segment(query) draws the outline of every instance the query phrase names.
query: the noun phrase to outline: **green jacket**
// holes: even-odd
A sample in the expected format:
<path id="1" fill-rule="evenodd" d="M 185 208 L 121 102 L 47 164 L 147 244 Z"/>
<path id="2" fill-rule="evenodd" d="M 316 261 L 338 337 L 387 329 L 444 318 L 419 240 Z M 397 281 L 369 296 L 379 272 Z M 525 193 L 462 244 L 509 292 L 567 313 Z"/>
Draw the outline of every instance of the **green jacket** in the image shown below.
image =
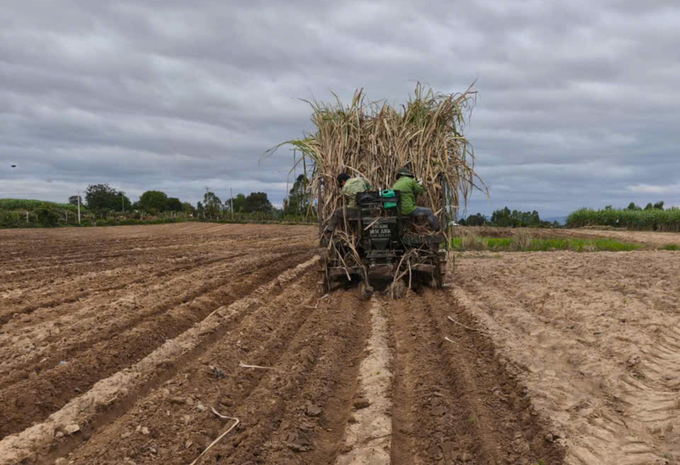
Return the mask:
<path id="1" fill-rule="evenodd" d="M 413 212 L 416 208 L 415 198 L 416 196 L 424 193 L 424 188 L 416 181 L 412 178 L 407 176 L 401 176 L 393 186 L 391 190 L 400 191 L 401 195 L 401 215 L 408 215 Z"/>
<path id="2" fill-rule="evenodd" d="M 362 178 L 358 177 L 354 177 L 349 179 L 348 179 L 342 189 L 342 193 L 346 198 L 347 208 L 356 208 L 356 193 L 364 192 L 370 189 L 371 185 Z"/>

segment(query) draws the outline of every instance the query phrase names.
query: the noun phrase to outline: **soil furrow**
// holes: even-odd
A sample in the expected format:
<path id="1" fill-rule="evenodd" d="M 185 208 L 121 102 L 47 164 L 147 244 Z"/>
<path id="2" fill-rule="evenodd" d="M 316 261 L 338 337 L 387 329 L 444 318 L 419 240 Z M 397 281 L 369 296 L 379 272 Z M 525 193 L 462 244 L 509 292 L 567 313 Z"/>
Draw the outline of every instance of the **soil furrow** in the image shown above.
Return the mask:
<path id="1" fill-rule="evenodd" d="M 7 326 L 0 336 L 0 354 L 5 360 L 0 366 L 0 373 L 4 373 L 2 387 L 35 372 L 55 367 L 62 360 L 66 362 L 99 343 L 115 338 L 146 321 L 154 320 L 172 309 L 182 309 L 188 305 L 198 304 L 198 312 L 207 305 L 215 305 L 212 299 L 235 299 L 239 294 L 230 294 L 231 288 L 244 277 L 262 267 L 266 270 L 272 264 L 279 265 L 283 258 L 297 252 L 289 250 L 282 254 L 253 255 L 227 264 L 219 264 L 186 276 L 179 276 L 163 283 L 149 286 L 132 287 L 114 297 L 110 295 L 104 295 L 75 304 L 73 310 L 68 312 L 66 308 L 53 311 L 49 315 L 40 315 L 44 318 L 40 323 L 27 326 L 23 320 Z M 194 310 L 187 309 L 192 320 Z M 247 280 L 239 285 L 248 284 Z"/>
<path id="2" fill-rule="evenodd" d="M 276 280 L 262 286 L 250 295 L 226 307 L 219 308 L 207 318 L 176 338 L 167 342 L 161 347 L 127 370 L 123 370 L 99 382 L 89 391 L 81 397 L 74 399 L 62 409 L 49 417 L 46 422 L 34 426 L 17 435 L 7 437 L 0 442 L 0 464 L 5 465 L 26 459 L 44 463 L 52 463 L 54 459 L 71 450 L 104 426 L 109 424 L 132 408 L 137 398 L 143 398 L 163 383 L 175 377 L 179 371 L 196 360 L 227 334 L 234 334 L 235 339 L 240 337 L 238 330 L 244 318 L 265 308 L 283 292 L 288 285 L 304 273 L 308 274 L 316 261 L 310 260 L 279 275 Z M 77 435 L 63 437 L 62 433 L 73 423 L 80 424 L 80 431 Z M 238 338 L 235 345 L 243 346 Z M 182 375 L 182 379 L 187 380 L 189 376 Z M 298 330 L 293 323 L 291 329 Z M 271 335 L 264 329 L 264 335 Z M 279 303 L 274 308 L 281 308 Z M 59 432 L 55 438 L 55 431 Z"/>
<path id="3" fill-rule="evenodd" d="M 435 463 L 439 461 L 454 464 L 471 462 L 489 464 L 544 462 L 554 464 L 561 463 L 563 453 L 558 447 L 543 441 L 547 432 L 538 416 L 530 409 L 524 388 L 508 375 L 497 359 L 493 345 L 479 331 L 470 331 L 446 319 L 450 315 L 462 324 L 472 327 L 476 324 L 460 309 L 447 292 L 426 290 L 420 295 L 395 305 L 392 314 L 395 342 L 395 391 L 393 419 L 400 423 L 393 423 L 393 430 L 398 431 L 393 442 L 393 463 Z"/>
<path id="4" fill-rule="evenodd" d="M 0 438 L 22 430 L 34 422 L 44 420 L 48 415 L 64 406 L 70 399 L 87 390 L 97 381 L 137 362 L 165 341 L 174 337 L 202 319 L 219 306 L 227 305 L 277 276 L 283 271 L 309 258 L 309 253 L 305 251 L 277 257 L 274 261 L 265 263 L 242 272 L 243 276 L 248 276 L 262 267 L 262 271 L 253 275 L 242 283 L 238 283 L 240 273 L 230 276 L 230 281 L 237 282 L 222 293 L 219 287 L 209 292 L 217 294 L 216 299 L 207 299 L 196 305 L 190 304 L 178 307 L 176 312 L 162 315 L 156 314 L 144 324 L 136 323 L 133 331 L 126 331 L 132 326 L 131 322 L 122 328 L 108 327 L 109 335 L 95 334 L 92 340 L 50 357 L 45 365 L 55 367 L 41 372 L 29 371 L 36 374 L 0 390 Z M 68 360 L 64 365 L 53 363 L 57 360 Z M 39 402 L 35 401 L 36 397 L 40 398 Z"/>

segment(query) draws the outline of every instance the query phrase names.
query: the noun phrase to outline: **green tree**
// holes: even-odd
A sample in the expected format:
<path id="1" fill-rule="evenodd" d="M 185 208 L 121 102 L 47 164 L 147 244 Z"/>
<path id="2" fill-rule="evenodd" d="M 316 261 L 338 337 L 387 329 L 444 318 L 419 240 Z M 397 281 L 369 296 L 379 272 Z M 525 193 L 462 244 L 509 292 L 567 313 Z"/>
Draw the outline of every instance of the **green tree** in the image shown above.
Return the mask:
<path id="1" fill-rule="evenodd" d="M 204 201 L 203 203 L 205 211 L 205 215 L 208 215 L 211 219 L 217 217 L 222 209 L 222 203 L 220 199 L 212 192 L 206 186 L 206 192 L 204 195 Z"/>
<path id="2" fill-rule="evenodd" d="M 537 227 L 544 225 L 540 218 L 538 211 L 525 212 L 514 210 L 510 211 L 508 207 L 503 208 L 502 210 L 497 210 L 492 213 L 491 222 L 493 224 L 500 227 L 528 227 L 532 226 Z"/>
<path id="3" fill-rule="evenodd" d="M 80 204 L 83 205 L 83 200 L 81 196 L 77 195 L 73 196 L 70 196 L 68 200 L 68 203 L 72 205 L 78 205 L 78 202 L 80 198 Z"/>
<path id="4" fill-rule="evenodd" d="M 653 206 L 654 209 L 663 210 L 664 208 L 664 201 L 658 201 L 660 202 L 656 202 Z"/>
<path id="5" fill-rule="evenodd" d="M 140 208 L 148 212 L 154 212 L 165 211 L 167 208 L 167 204 L 168 198 L 166 194 L 160 191 L 151 190 L 145 192 L 141 195 L 138 203 Z"/>
<path id="6" fill-rule="evenodd" d="M 52 227 L 57 226 L 61 215 L 47 207 L 40 207 L 35 212 L 39 221 L 43 226 Z"/>
<path id="7" fill-rule="evenodd" d="M 468 226 L 482 226 L 486 224 L 488 222 L 485 216 L 480 213 L 476 213 L 478 214 L 468 216 L 468 218 L 464 220 L 462 220 L 461 224 Z"/>
<path id="8" fill-rule="evenodd" d="M 177 198 L 173 198 L 171 197 L 167 199 L 166 205 L 166 209 L 169 211 L 173 211 L 178 212 L 182 211 L 183 205 L 181 201 Z"/>
<path id="9" fill-rule="evenodd" d="M 183 203 L 182 204 L 182 211 L 186 213 L 194 215 L 196 212 L 196 208 L 194 208 L 189 202 L 185 202 Z"/>
<path id="10" fill-rule="evenodd" d="M 85 193 L 85 198 L 89 209 L 101 212 L 105 210 L 117 211 L 121 211 L 124 205 L 129 208 L 131 204 L 129 200 L 124 194 L 111 187 L 107 184 L 99 184 L 95 185 L 89 185 Z"/>
<path id="11" fill-rule="evenodd" d="M 246 195 L 239 193 L 235 197 L 227 199 L 224 203 L 224 210 L 230 213 L 232 206 L 233 201 L 233 208 L 234 212 L 243 212 L 245 203 Z"/>
<path id="12" fill-rule="evenodd" d="M 636 210 L 640 210 L 642 209 L 633 202 L 631 202 L 627 208 L 627 210 L 636 211 Z"/>
<path id="13" fill-rule="evenodd" d="M 299 175 L 290 191 L 288 196 L 284 203 L 284 214 L 299 216 L 305 215 L 308 213 L 311 202 L 310 194 L 308 190 L 308 180 L 304 174 Z"/>
<path id="14" fill-rule="evenodd" d="M 245 199 L 243 210 L 248 213 L 257 212 L 262 212 L 266 213 L 272 211 L 272 206 L 265 192 L 255 192 L 248 195 Z"/>
<path id="15" fill-rule="evenodd" d="M 647 211 L 654 209 L 653 205 L 650 201 L 645 207 L 644 210 Z"/>

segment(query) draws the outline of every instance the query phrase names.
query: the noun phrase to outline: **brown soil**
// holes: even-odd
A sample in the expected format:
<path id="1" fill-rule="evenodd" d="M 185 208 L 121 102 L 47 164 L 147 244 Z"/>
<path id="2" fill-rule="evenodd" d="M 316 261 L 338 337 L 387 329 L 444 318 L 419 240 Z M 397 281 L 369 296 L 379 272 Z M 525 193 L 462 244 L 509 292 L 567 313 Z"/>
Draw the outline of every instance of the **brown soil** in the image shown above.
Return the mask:
<path id="1" fill-rule="evenodd" d="M 480 254 L 459 261 L 454 283 L 458 300 L 492 338 L 509 368 L 526 385 L 533 408 L 552 420 L 551 436 L 568 446 L 565 463 L 587 465 L 622 464 L 680 464 L 679 414 L 680 376 L 680 265 L 676 252 L 645 251 L 625 253 L 558 253 Z"/>
<path id="2" fill-rule="evenodd" d="M 559 360 L 553 347 L 533 341 L 524 327 L 492 306 L 504 304 L 519 312 L 503 298 L 531 300 L 534 294 L 519 295 L 523 276 L 549 278 L 551 269 L 560 292 L 570 291 L 561 254 L 543 254 L 547 269 L 513 262 L 514 272 L 506 272 L 503 260 L 464 259 L 453 275 L 455 290 L 421 290 L 398 302 L 380 294 L 361 302 L 354 288 L 340 289 L 320 299 L 316 292 L 315 228 L 303 227 L 184 224 L 174 225 L 41 231 L 0 231 L 0 433 L 0 464 L 30 463 L 117 464 L 189 464 L 235 423 L 216 414 L 238 418 L 240 423 L 198 460 L 198 464 L 310 464 L 381 463 L 408 464 L 561 464 L 584 448 L 564 425 L 564 413 L 545 399 L 558 394 L 541 383 L 547 366 Z M 641 355 L 637 370 L 648 378 L 632 376 L 628 390 L 619 390 L 618 409 L 634 403 L 639 410 L 625 414 L 654 417 L 668 415 L 657 408 L 671 405 L 672 382 L 654 372 L 673 370 L 675 335 L 670 326 L 659 333 L 662 349 L 647 359 Z M 676 282 L 657 263 L 662 256 L 648 256 L 656 281 L 641 281 L 645 272 L 630 276 L 630 270 L 619 265 L 617 278 L 627 288 L 640 280 L 639 300 L 661 307 L 650 322 L 668 316 L 676 303 L 656 298 L 654 291 Z M 483 278 L 492 286 L 501 285 L 491 306 Z M 538 369 L 526 370 L 527 355 L 520 348 L 527 347 Z M 615 262 L 606 262 L 599 269 L 595 258 L 592 279 Z M 573 302 L 588 302 L 589 293 L 570 295 Z M 655 391 L 634 391 L 652 380 Z M 550 338 L 555 341 L 565 327 L 555 326 Z M 497 320 L 507 329 L 496 332 L 489 324 Z M 623 343 L 610 353 L 620 359 Z M 637 395 L 646 392 L 652 396 L 645 402 Z M 514 337 L 500 337 L 510 330 Z M 599 436 L 586 438 L 595 444 Z"/>
<path id="3" fill-rule="evenodd" d="M 454 235 L 460 235 L 464 233 L 482 237 L 510 237 L 519 232 L 523 232 L 537 238 L 563 238 L 590 239 L 609 238 L 618 240 L 622 242 L 641 244 L 656 248 L 671 244 L 680 245 L 680 233 L 618 230 L 590 229 L 581 228 L 579 229 L 553 229 L 531 228 L 510 228 L 488 227 L 458 227 L 454 229 Z"/>
<path id="4" fill-rule="evenodd" d="M 531 407 L 524 388 L 517 380 L 506 372 L 504 365 L 497 358 L 494 346 L 484 334 L 474 329 L 465 329 L 462 325 L 474 328 L 475 323 L 455 301 L 442 299 L 441 292 L 428 290 L 411 299 L 399 301 L 391 311 L 395 351 L 395 388 L 394 395 L 392 464 L 423 464 L 440 462 L 450 464 L 476 463 L 485 464 L 524 464 L 544 462 L 550 464 L 561 463 L 562 450 L 545 441 L 546 426 Z M 450 322 L 449 316 L 460 324 Z"/>

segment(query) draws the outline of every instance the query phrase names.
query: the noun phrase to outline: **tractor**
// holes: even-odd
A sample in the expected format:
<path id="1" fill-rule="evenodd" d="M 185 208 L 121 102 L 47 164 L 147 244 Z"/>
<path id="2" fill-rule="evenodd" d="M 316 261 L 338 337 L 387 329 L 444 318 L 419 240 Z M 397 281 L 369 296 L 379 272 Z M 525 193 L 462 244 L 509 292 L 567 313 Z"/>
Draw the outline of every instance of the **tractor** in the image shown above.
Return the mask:
<path id="1" fill-rule="evenodd" d="M 441 247 L 445 242 L 444 235 L 427 232 L 426 227 L 418 223 L 418 219 L 401 215 L 401 197 L 399 191 L 385 190 L 356 193 L 356 209 L 345 209 L 343 224 L 339 224 L 329 241 L 321 235 L 321 278 L 318 290 L 323 294 L 342 284 L 358 282 L 358 291 L 361 298 L 366 300 L 374 291 L 374 281 L 388 282 L 393 298 L 402 297 L 408 289 L 423 284 L 436 288 L 443 288 L 447 262 L 445 250 Z M 323 231 L 323 220 L 319 218 L 319 233 Z"/>

